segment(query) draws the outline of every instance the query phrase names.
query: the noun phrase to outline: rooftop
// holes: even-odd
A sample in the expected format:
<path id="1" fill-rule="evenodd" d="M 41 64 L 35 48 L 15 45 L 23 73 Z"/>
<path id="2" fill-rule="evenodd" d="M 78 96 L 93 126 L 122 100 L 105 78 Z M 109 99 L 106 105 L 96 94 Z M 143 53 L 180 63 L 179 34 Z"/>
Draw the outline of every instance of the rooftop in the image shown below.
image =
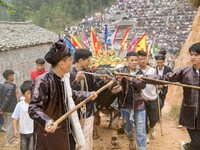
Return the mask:
<path id="1" fill-rule="evenodd" d="M 56 33 L 52 32 L 38 26 L 34 25 L 31 21 L 25 22 L 12 22 L 0 21 L 0 51 L 6 51 L 14 49 L 16 49 L 24 47 L 30 47 L 35 45 L 39 45 L 48 43 L 52 43 L 58 36 Z"/>

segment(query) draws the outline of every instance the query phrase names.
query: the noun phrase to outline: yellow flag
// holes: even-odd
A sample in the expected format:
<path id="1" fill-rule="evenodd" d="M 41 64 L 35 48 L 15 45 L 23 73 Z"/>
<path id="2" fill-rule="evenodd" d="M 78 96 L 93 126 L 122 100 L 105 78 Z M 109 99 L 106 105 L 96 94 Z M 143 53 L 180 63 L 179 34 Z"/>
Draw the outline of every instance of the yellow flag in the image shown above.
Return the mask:
<path id="1" fill-rule="evenodd" d="M 147 37 L 146 33 L 138 40 L 136 48 L 136 52 L 139 52 L 137 51 L 142 50 L 146 52 L 147 51 L 146 42 L 146 37 Z"/>

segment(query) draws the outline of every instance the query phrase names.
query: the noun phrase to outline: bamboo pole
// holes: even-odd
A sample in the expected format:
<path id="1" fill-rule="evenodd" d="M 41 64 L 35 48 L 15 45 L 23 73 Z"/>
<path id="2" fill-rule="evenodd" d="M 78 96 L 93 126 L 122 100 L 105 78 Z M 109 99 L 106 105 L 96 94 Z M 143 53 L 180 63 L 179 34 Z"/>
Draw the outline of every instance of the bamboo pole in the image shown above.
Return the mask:
<path id="1" fill-rule="evenodd" d="M 163 80 L 154 79 L 146 77 L 140 77 L 145 80 L 154 81 L 156 83 L 168 84 L 180 86 L 184 87 L 191 88 L 195 89 L 200 90 L 200 87 L 199 86 L 195 86 L 191 85 L 183 84 L 176 82 L 165 81 Z M 114 72 L 115 75 L 126 76 L 132 77 L 136 77 L 136 75 L 132 75 L 127 73 Z"/>
<path id="2" fill-rule="evenodd" d="M 100 74 L 88 72 L 82 71 L 84 74 L 87 74 L 99 77 L 104 77 L 105 75 L 104 74 Z"/>
<path id="3" fill-rule="evenodd" d="M 58 125 L 63 121 L 71 114 L 75 111 L 82 107 L 83 105 L 90 101 L 91 101 L 91 100 L 93 97 L 93 95 L 90 95 L 90 96 L 77 105 L 72 109 L 70 110 L 59 118 L 54 122 L 57 126 Z M 96 92 L 98 95 L 100 93 L 114 84 L 114 80 L 112 80 L 98 90 Z"/>
<path id="4" fill-rule="evenodd" d="M 160 99 L 159 94 L 158 85 L 156 85 L 157 96 L 158 98 L 157 97 L 158 104 L 157 102 L 158 106 L 159 119 L 160 123 L 161 135 L 162 137 L 163 135 L 162 121 L 161 111 L 160 104 Z"/>

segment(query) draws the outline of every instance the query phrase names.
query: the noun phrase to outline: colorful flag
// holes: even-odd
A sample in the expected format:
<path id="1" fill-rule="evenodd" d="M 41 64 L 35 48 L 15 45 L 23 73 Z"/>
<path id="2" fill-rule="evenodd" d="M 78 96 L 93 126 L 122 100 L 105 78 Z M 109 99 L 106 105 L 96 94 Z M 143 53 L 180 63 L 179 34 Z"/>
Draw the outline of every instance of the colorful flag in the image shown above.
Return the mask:
<path id="1" fill-rule="evenodd" d="M 145 32 L 142 37 L 138 40 L 136 48 L 136 52 L 139 52 L 137 51 L 142 50 L 146 52 L 147 48 L 145 47 L 147 46 L 146 43 L 146 38 L 147 36 Z"/>
<path id="2" fill-rule="evenodd" d="M 121 48 L 122 50 L 126 50 L 127 48 L 127 41 L 130 30 L 130 28 L 128 27 L 121 42 L 121 44 L 120 42 Z"/>
<path id="3" fill-rule="evenodd" d="M 131 51 L 135 51 L 136 49 L 137 37 L 137 33 L 136 33 L 133 38 L 128 47 L 128 50 Z"/>
<path id="4" fill-rule="evenodd" d="M 78 41 L 73 35 L 74 34 L 70 34 L 71 40 L 72 45 L 73 44 L 76 49 L 82 49 L 82 47 L 80 43 Z"/>
<path id="5" fill-rule="evenodd" d="M 102 48 L 101 44 L 97 38 L 93 27 L 91 27 L 91 35 L 92 47 L 95 54 L 98 55 L 98 51 Z"/>
<path id="6" fill-rule="evenodd" d="M 89 48 L 90 47 L 89 42 L 87 38 L 87 36 L 85 32 L 84 32 L 82 40 L 82 47 L 87 48 Z"/>
<path id="7" fill-rule="evenodd" d="M 117 26 L 114 33 L 111 35 L 111 45 L 113 45 L 114 44 L 116 40 L 116 36 L 118 32 L 118 26 Z"/>
<path id="8" fill-rule="evenodd" d="M 70 41 L 70 40 L 66 38 L 66 42 L 67 46 L 70 50 L 72 57 L 73 58 L 74 58 L 74 54 L 76 51 L 76 49 Z"/>
<path id="9" fill-rule="evenodd" d="M 111 44 L 111 39 L 110 34 L 109 34 L 107 25 L 105 25 L 105 46 L 107 44 Z"/>

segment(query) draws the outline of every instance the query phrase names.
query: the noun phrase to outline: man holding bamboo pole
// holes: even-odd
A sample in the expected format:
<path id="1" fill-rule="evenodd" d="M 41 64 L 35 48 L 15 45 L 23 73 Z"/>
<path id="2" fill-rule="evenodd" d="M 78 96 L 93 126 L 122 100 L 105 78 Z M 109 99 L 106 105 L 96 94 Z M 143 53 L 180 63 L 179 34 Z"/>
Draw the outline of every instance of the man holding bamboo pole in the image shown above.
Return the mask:
<path id="1" fill-rule="evenodd" d="M 146 112 L 145 108 L 144 99 L 141 94 L 141 90 L 145 88 L 145 82 L 132 77 L 123 76 L 119 76 L 117 77 L 121 82 L 122 90 L 123 91 L 119 93 L 118 101 L 119 99 L 119 105 L 123 121 L 125 134 L 126 134 L 129 140 L 129 149 L 131 150 L 135 150 L 136 146 L 134 140 L 133 127 L 133 123 L 135 124 L 136 132 L 137 145 L 139 150 L 146 150 Z M 117 68 L 117 72 L 124 73 L 128 73 L 132 75 L 140 75 L 144 73 L 141 70 L 137 68 L 138 62 L 138 55 L 134 52 L 128 52 L 126 56 L 127 61 L 127 65 L 118 69 Z"/>
<path id="2" fill-rule="evenodd" d="M 145 100 L 146 112 L 146 125 L 147 139 L 147 143 L 149 143 L 149 139 L 154 139 L 155 137 L 156 132 L 154 128 L 157 122 L 159 117 L 158 114 L 159 114 L 158 109 L 158 104 L 157 97 L 158 95 L 156 90 L 156 86 L 152 84 L 146 84 L 146 86 L 143 90 L 142 88 L 142 96 L 143 96 Z M 144 75 L 154 75 L 156 74 L 156 70 L 147 64 L 148 60 L 147 53 L 144 51 L 141 50 L 137 52 L 139 59 L 139 68 L 143 71 Z"/>
<path id="3" fill-rule="evenodd" d="M 108 75 L 103 75 L 105 79 L 105 80 L 99 79 L 101 78 L 96 78 L 92 75 L 88 74 L 84 74 L 82 71 L 90 73 L 91 72 L 88 67 L 90 63 L 90 61 L 92 54 L 89 50 L 85 49 L 80 49 L 74 53 L 74 64 L 71 68 L 70 73 L 70 80 L 72 89 L 79 91 L 95 91 L 101 87 L 107 82 L 111 79 Z M 86 142 L 86 145 L 84 146 L 77 145 L 77 149 L 80 150 L 92 150 L 93 146 L 93 131 L 94 115 L 96 111 L 96 109 L 93 101 L 89 101 L 79 109 L 79 115 L 82 127 Z M 76 105 L 77 104 L 79 103 L 75 101 Z"/>
<path id="4" fill-rule="evenodd" d="M 183 87 L 183 100 L 182 102 L 179 123 L 184 126 L 187 130 L 191 139 L 191 142 L 184 144 L 183 147 L 186 150 L 199 150 L 200 148 L 200 90 L 198 90 L 191 88 Z M 169 73 L 164 76 L 164 80 L 172 81 L 174 82 L 178 82 L 195 86 L 200 86 L 200 43 L 197 43 L 192 45 L 189 49 L 190 58 L 192 65 L 192 66 L 185 67 L 176 69 L 171 73 Z"/>
<path id="5" fill-rule="evenodd" d="M 185 144 L 181 143 L 181 148 L 185 150 L 199 150 L 200 148 L 200 43 L 194 43 L 189 49 L 189 53 L 192 66 L 182 67 L 183 68 L 178 68 L 164 75 L 163 77 L 159 76 L 149 76 L 141 77 L 143 76 L 138 76 L 136 77 L 144 80 L 148 83 L 155 84 L 169 84 L 181 86 L 183 87 L 183 98 L 179 120 L 179 124 L 184 126 L 186 128 L 191 139 L 191 141 Z M 115 73 L 116 75 L 127 76 L 132 76 L 131 74 L 127 74 Z M 158 80 L 158 79 L 162 79 L 163 80 Z M 181 83 L 176 83 L 179 82 Z"/>
<path id="6" fill-rule="evenodd" d="M 72 59 L 70 51 L 66 46 L 65 41 L 59 40 L 53 45 L 45 56 L 45 60 L 52 65 L 52 67 L 49 72 L 46 73 L 36 79 L 29 108 L 29 113 L 30 117 L 34 120 L 35 124 L 36 143 L 35 150 L 75 150 L 75 140 L 80 143 L 85 144 L 84 137 L 79 123 L 78 117 L 76 111 L 68 118 L 61 122 L 59 126 L 53 122 L 69 111 L 73 103 L 72 95 L 73 93 L 73 98 L 77 101 L 81 101 L 83 100 L 92 94 L 94 94 L 93 100 L 97 97 L 97 93 L 71 91 L 68 73 L 71 67 L 72 63 Z M 76 127 L 80 129 L 79 136 L 82 136 L 83 138 L 77 137 Z M 73 115 L 74 117 L 70 117 Z"/>
<path id="7" fill-rule="evenodd" d="M 178 68 L 169 73 L 168 73 L 162 77 L 159 78 L 167 81 L 164 82 L 171 81 L 167 84 L 174 84 L 170 82 L 181 82 L 178 84 L 179 83 L 173 85 L 178 85 L 183 87 L 183 99 L 181 107 L 180 117 L 179 120 L 179 124 L 184 126 L 187 130 L 191 140 L 189 143 L 186 143 L 181 145 L 182 149 L 189 150 L 199 150 L 200 148 L 200 88 L 199 90 L 200 82 L 200 43 L 194 43 L 189 49 L 190 60 L 192 64 L 192 66 L 182 67 L 183 68 Z M 146 77 L 142 79 L 144 79 L 148 81 L 146 82 L 157 83 L 151 79 L 149 81 Z"/>
<path id="8" fill-rule="evenodd" d="M 89 91 L 96 91 L 98 88 L 97 84 L 95 84 L 94 79 L 95 78 L 91 75 L 86 75 L 81 72 L 82 71 L 88 71 L 88 67 L 90 63 L 90 61 L 92 54 L 89 50 L 84 49 L 80 49 L 74 53 L 74 62 L 75 64 L 71 67 L 70 72 L 70 82 L 72 89 L 80 91 L 82 90 Z M 89 101 L 89 102 L 83 105 L 78 111 L 79 116 L 83 132 L 86 141 L 86 145 L 84 146 L 76 145 L 78 146 L 76 146 L 78 150 L 92 150 L 93 144 L 93 127 L 95 108 L 94 103 L 93 101 Z M 77 104 L 78 104 L 78 102 L 74 102 Z"/>

